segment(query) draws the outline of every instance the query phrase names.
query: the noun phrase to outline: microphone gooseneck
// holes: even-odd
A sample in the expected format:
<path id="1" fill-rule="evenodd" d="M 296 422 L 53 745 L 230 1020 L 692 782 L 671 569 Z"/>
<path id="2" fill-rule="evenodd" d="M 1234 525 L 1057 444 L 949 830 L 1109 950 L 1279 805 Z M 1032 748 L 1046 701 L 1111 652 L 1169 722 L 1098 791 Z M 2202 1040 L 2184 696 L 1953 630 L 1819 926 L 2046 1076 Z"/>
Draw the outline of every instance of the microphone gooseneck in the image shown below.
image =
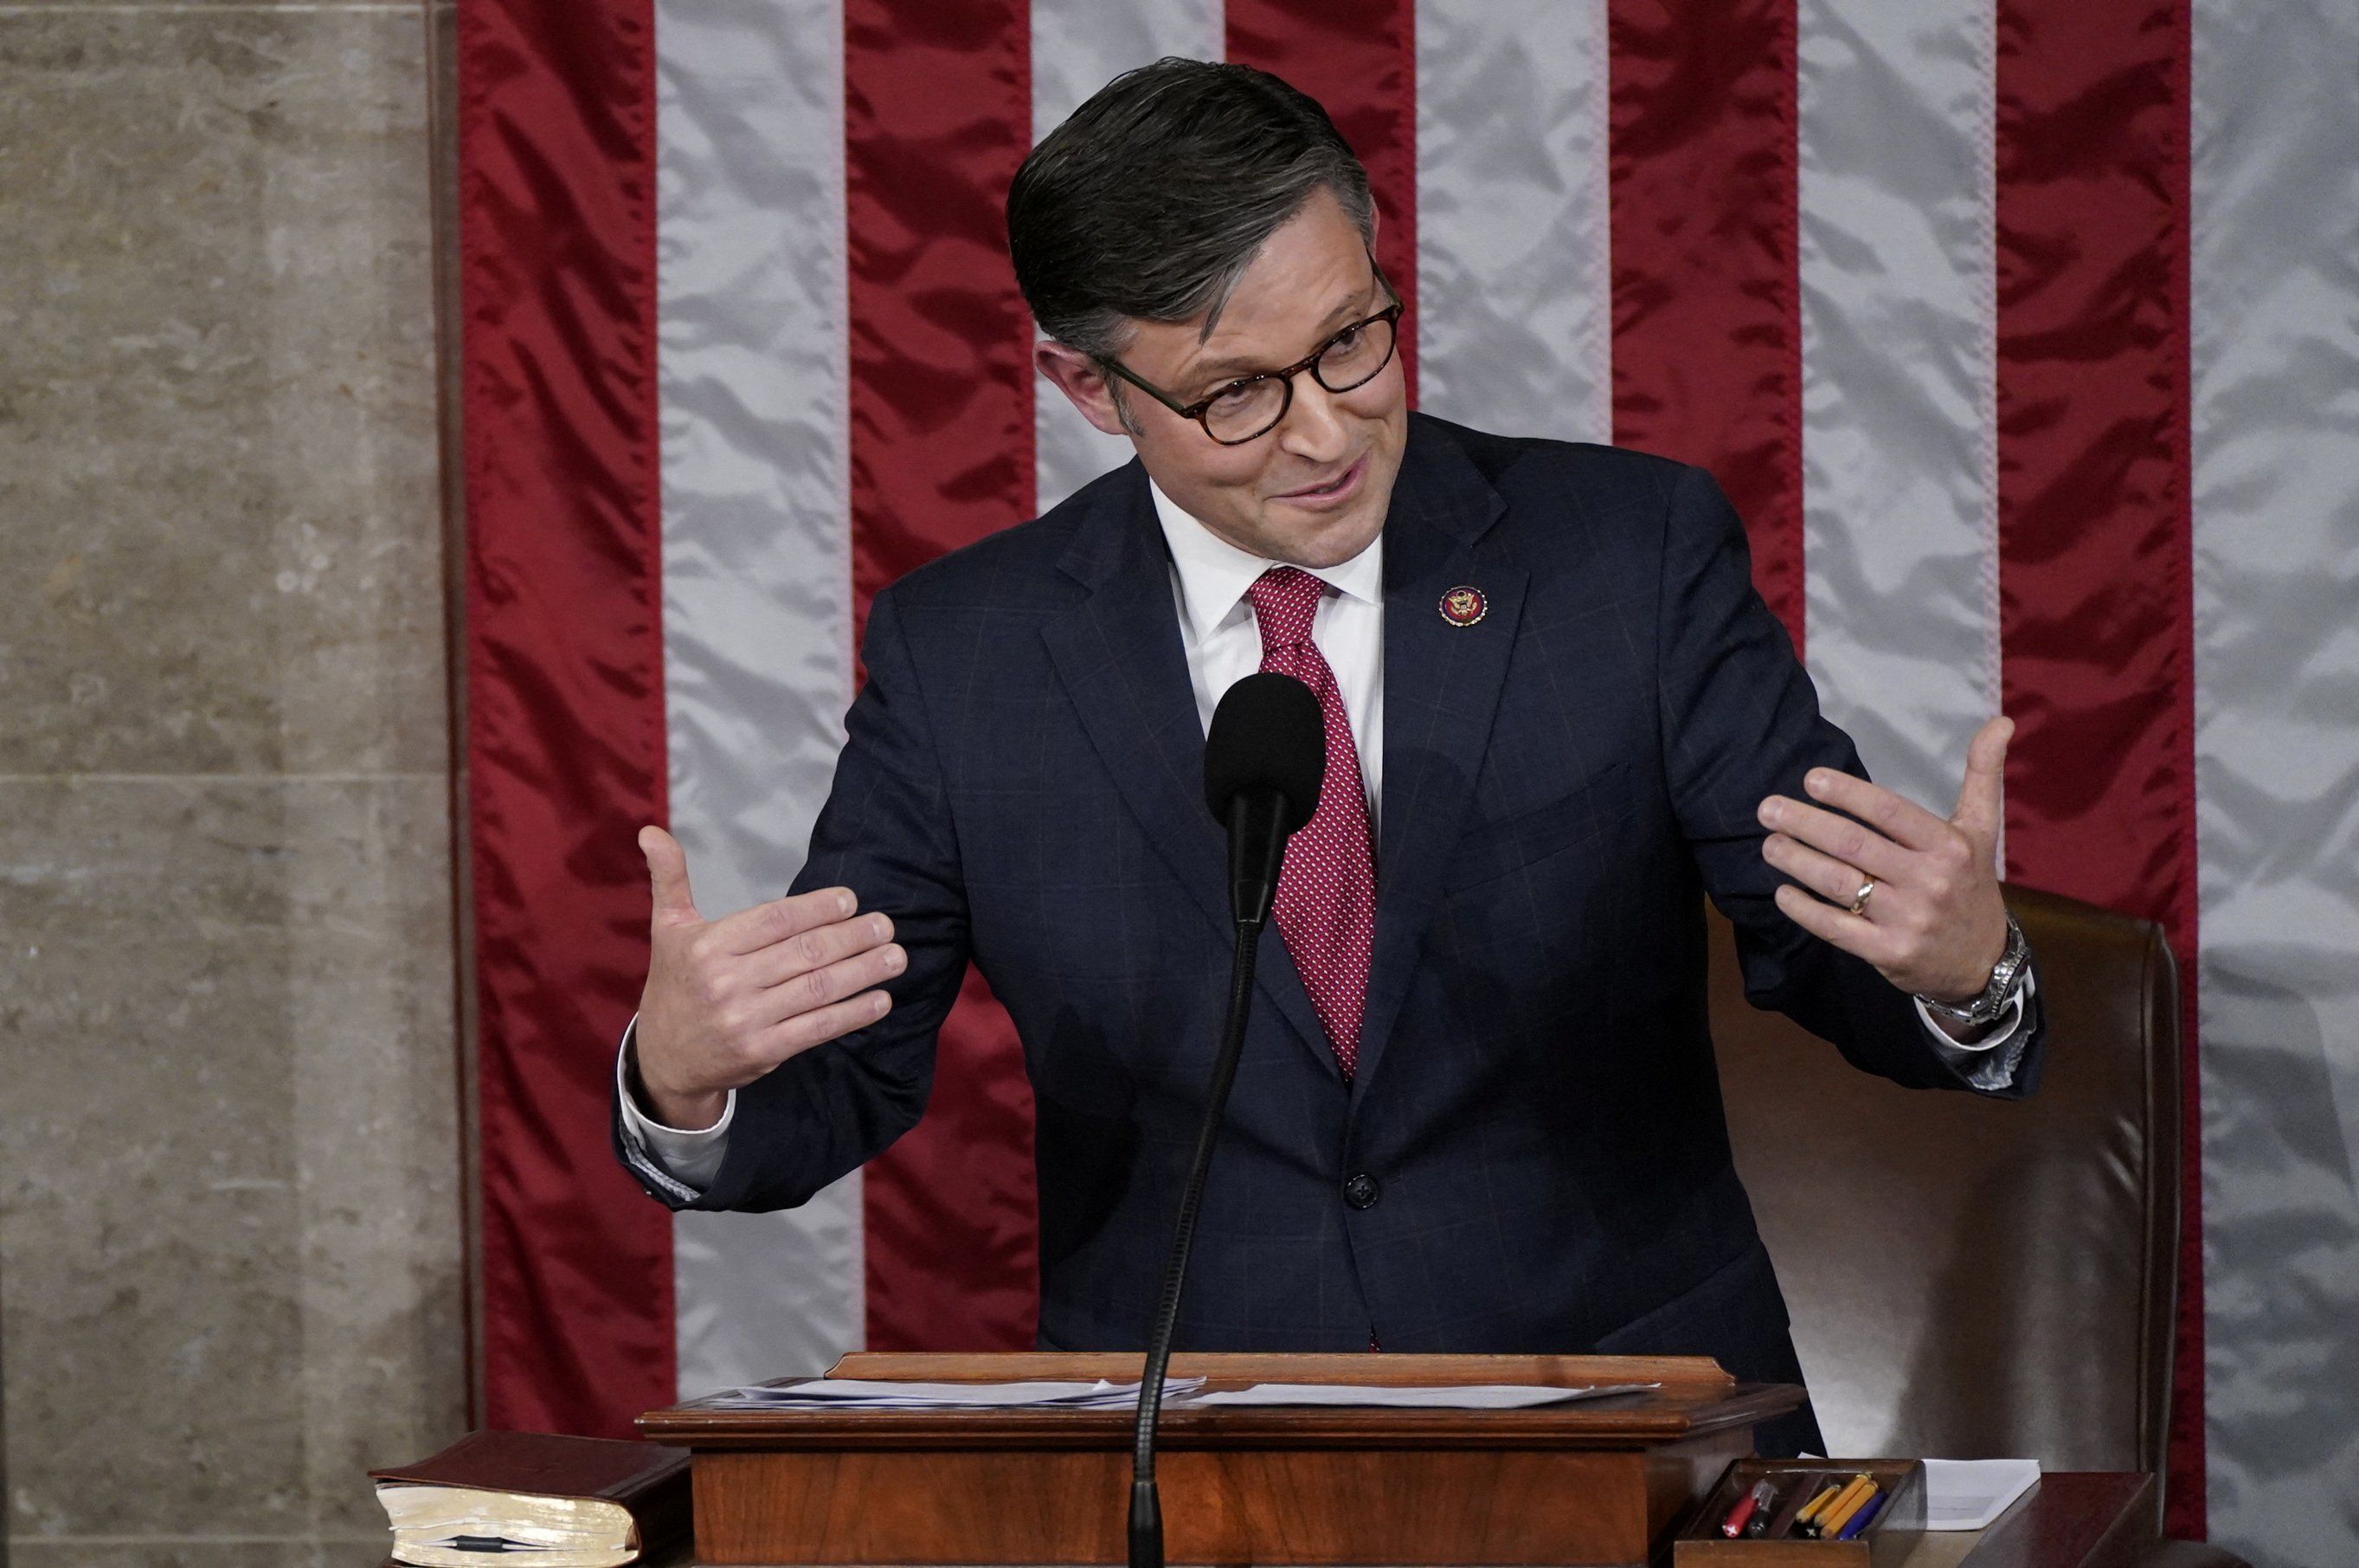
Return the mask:
<path id="1" fill-rule="evenodd" d="M 1266 671 L 1235 682 L 1218 704 L 1207 738 L 1205 780 L 1207 806 L 1228 831 L 1231 907 L 1235 927 L 1231 981 L 1220 1040 L 1146 1354 L 1135 1429 L 1134 1472 L 1128 1519 L 1129 1568 L 1164 1568 L 1162 1520 L 1155 1475 L 1155 1437 L 1172 1340 L 1201 1196 L 1237 1066 L 1252 1000 L 1257 941 L 1273 908 L 1287 839 L 1314 814 L 1324 776 L 1326 730 L 1317 700 L 1299 681 Z"/>
<path id="2" fill-rule="evenodd" d="M 1134 1472 L 1129 1519 L 1129 1561 L 1132 1568 L 1164 1568 L 1161 1517 L 1155 1472 L 1155 1438 L 1172 1338 L 1202 1189 L 1236 1068 L 1254 985 L 1255 953 L 1261 924 L 1237 924 L 1232 985 L 1221 1042 L 1208 1089 L 1208 1108 L 1200 1128 L 1147 1353 L 1134 1436 Z"/>

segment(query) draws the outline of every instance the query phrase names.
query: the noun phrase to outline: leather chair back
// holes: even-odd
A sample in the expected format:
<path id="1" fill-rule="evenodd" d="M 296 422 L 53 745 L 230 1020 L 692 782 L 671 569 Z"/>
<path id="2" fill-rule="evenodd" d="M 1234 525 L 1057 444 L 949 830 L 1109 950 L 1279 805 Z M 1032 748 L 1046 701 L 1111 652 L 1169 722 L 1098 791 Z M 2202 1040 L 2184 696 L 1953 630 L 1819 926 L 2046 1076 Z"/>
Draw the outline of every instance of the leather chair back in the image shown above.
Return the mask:
<path id="1" fill-rule="evenodd" d="M 1789 1304 L 1797 1345 L 1827 1439 L 1837 1455 L 2033 1456 L 2049 1469 L 2161 1472 L 2167 1430 L 2179 1229 L 2180 1077 L 2177 966 L 2158 926 L 2058 896 L 2009 887 L 2005 896 L 2031 943 L 2050 1030 L 2039 1088 L 2025 1101 L 1904 1089 L 1854 1069 L 1830 1046 L 1744 1000 L 1727 923 L 1713 913 L 1712 1022 L 1735 1155 Z"/>

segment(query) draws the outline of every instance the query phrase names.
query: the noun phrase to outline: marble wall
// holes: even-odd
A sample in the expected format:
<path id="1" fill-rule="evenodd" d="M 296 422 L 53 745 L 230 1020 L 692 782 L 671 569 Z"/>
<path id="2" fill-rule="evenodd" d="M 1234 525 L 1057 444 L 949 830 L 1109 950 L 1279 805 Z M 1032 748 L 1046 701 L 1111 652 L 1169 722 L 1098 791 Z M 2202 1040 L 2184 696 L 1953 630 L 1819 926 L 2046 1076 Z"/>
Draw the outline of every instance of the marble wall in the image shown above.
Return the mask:
<path id="1" fill-rule="evenodd" d="M 443 542 L 438 462 L 428 15 L 419 4 L 51 4 L 0 5 L 0 1379 L 8 1564 L 14 1568 L 377 1563 L 386 1536 L 363 1471 L 431 1450 L 464 1430 L 467 1375 Z"/>

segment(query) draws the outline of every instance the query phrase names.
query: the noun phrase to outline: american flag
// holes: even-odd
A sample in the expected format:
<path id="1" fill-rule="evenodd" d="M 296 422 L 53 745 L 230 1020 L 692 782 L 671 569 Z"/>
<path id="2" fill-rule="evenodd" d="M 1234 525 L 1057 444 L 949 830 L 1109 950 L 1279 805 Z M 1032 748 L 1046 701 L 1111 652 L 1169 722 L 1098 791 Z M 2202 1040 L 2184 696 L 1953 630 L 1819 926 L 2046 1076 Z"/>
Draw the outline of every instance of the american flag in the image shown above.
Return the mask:
<path id="1" fill-rule="evenodd" d="M 2162 921 L 2181 961 L 2190 1052 L 2170 1524 L 2291 1560 L 2359 1562 L 2359 9 L 2336 0 L 462 0 L 458 15 L 466 521 L 467 816 L 479 1049 L 481 1310 L 486 1424 L 609 1433 L 684 1392 L 823 1366 L 843 1348 L 1027 1346 L 1035 1299 L 1028 1095 L 1007 1022 L 971 975 L 924 1125 L 866 1169 L 793 1214 L 673 1216 L 636 1191 L 606 1149 L 614 1049 L 644 976 L 647 890 L 635 829 L 668 822 L 712 913 L 782 893 L 828 787 L 869 596 L 927 558 L 1033 516 L 1130 452 L 1084 425 L 1027 366 L 1033 334 L 1004 249 L 1002 195 L 1028 146 L 1116 71 L 1169 53 L 1273 70 L 1322 102 L 1371 170 L 1416 405 L 1481 429 L 1632 445 L 1709 466 L 1747 518 L 1759 586 L 1878 779 L 1945 810 L 1978 722 L 2011 713 L 2006 876 Z"/>

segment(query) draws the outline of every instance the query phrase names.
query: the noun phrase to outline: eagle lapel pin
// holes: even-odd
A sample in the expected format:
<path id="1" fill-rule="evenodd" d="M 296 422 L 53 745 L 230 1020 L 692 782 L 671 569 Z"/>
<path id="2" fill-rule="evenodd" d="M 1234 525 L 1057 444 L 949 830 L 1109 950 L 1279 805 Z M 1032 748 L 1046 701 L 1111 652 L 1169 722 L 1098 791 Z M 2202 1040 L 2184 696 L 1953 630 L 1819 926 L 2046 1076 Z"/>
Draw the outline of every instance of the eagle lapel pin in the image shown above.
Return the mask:
<path id="1" fill-rule="evenodd" d="M 1441 617 L 1451 626 L 1462 628 L 1473 626 L 1483 620 L 1487 612 L 1487 604 L 1482 593 L 1473 586 L 1462 585 L 1450 589 L 1441 598 L 1439 607 Z"/>

